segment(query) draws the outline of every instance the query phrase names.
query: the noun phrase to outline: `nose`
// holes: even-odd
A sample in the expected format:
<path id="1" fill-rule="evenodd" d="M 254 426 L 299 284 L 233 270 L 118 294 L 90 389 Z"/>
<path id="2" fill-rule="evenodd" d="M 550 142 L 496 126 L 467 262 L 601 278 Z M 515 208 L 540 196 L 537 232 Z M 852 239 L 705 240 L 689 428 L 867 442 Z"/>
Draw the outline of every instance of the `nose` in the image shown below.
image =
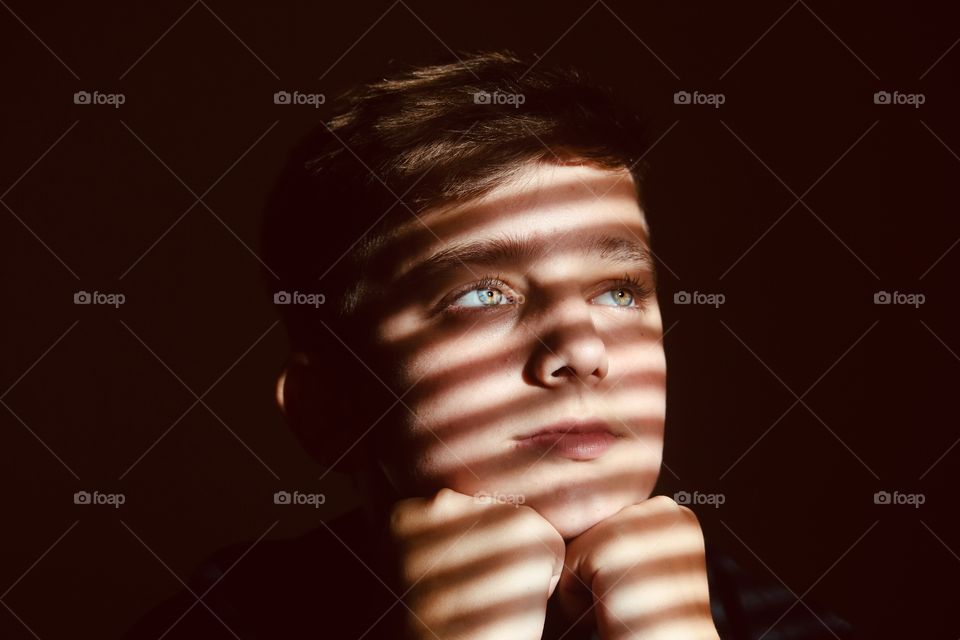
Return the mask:
<path id="1" fill-rule="evenodd" d="M 606 344 L 594 325 L 589 303 L 578 297 L 571 296 L 544 308 L 538 315 L 537 320 L 527 323 L 534 340 L 533 348 L 526 373 L 531 382 L 546 387 L 556 387 L 573 384 L 596 385 L 607 376 L 609 367 Z"/>

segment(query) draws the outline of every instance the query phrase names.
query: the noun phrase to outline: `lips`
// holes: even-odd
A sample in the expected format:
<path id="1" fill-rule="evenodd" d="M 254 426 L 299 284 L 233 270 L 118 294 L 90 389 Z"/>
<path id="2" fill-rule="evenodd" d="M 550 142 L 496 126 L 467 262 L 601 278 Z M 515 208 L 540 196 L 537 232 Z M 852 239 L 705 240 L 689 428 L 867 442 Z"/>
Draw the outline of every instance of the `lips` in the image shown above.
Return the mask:
<path id="1" fill-rule="evenodd" d="M 571 434 L 605 432 L 616 435 L 609 423 L 598 418 L 582 419 L 583 420 L 574 419 L 564 420 L 551 424 L 540 427 L 522 436 L 518 436 L 517 440 L 522 440 L 541 435 L 559 433 L 563 434 L 567 433 Z"/>
<path id="2" fill-rule="evenodd" d="M 588 420 L 572 420 L 564 421 L 542 427 L 528 434 L 517 438 L 518 444 L 521 448 L 538 450 L 542 456 L 553 455 L 575 460 L 591 460 L 601 457 L 619 437 L 606 421 L 596 419 Z"/>

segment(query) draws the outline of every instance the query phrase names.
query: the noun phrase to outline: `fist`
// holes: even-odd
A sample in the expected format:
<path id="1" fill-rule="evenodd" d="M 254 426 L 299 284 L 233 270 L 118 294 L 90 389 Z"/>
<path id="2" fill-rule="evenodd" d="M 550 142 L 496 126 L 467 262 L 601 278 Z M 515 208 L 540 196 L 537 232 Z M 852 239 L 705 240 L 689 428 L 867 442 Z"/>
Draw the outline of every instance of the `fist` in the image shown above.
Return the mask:
<path id="1" fill-rule="evenodd" d="M 431 498 L 413 498 L 399 501 L 391 512 L 390 535 L 396 546 L 400 592 L 408 608 L 405 614 L 405 637 L 414 640 L 441 638 L 461 640 L 539 640 L 543 631 L 547 604 L 561 577 L 565 551 L 564 540 L 551 524 L 529 507 L 498 503 L 487 504 L 450 489 L 442 489 Z"/>
<path id="2" fill-rule="evenodd" d="M 710 608 L 703 535 L 697 519 L 691 510 L 664 496 L 657 496 L 626 508 L 590 528 L 568 544 L 565 565 L 559 587 L 558 598 L 571 623 L 581 625 L 593 615 L 601 640 L 625 640 L 639 638 L 655 640 L 718 640 Z"/>

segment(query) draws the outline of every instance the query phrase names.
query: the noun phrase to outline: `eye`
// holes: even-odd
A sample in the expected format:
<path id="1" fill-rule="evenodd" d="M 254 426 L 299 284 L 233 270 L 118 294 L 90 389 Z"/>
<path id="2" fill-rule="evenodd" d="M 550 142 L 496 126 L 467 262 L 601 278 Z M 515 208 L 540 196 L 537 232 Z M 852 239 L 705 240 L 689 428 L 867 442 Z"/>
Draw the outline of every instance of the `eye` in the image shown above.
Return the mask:
<path id="1" fill-rule="evenodd" d="M 459 306 L 469 307 L 488 306 L 494 306 L 499 305 L 504 298 L 503 292 L 493 286 L 473 289 L 454 300 L 452 304 Z"/>
<path id="2" fill-rule="evenodd" d="M 621 279 L 615 282 L 614 286 L 592 300 L 592 302 L 606 306 L 613 306 L 627 308 L 642 308 L 644 302 L 651 292 L 647 285 L 633 276 L 626 275 Z"/>
<path id="3" fill-rule="evenodd" d="M 594 299 L 594 301 L 601 300 L 604 296 L 608 296 L 613 301 L 612 304 L 606 306 L 618 306 L 629 307 L 634 302 L 635 298 L 630 289 L 624 288 L 619 288 L 608 291 Z M 601 302 L 600 304 L 606 304 Z"/>
<path id="4" fill-rule="evenodd" d="M 445 308 L 485 308 L 503 306 L 517 303 L 523 297 L 507 295 L 504 291 L 505 285 L 497 278 L 488 276 L 451 296 L 450 301 Z"/>

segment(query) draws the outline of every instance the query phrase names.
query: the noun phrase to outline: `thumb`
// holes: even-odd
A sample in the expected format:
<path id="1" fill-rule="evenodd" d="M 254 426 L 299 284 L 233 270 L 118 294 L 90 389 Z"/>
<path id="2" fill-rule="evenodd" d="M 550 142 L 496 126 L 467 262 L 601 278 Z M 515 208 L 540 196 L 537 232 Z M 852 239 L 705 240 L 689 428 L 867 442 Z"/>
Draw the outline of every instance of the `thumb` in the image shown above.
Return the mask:
<path id="1" fill-rule="evenodd" d="M 561 580 L 564 568 L 564 556 L 566 549 L 562 540 L 558 536 L 554 550 L 554 562 L 551 580 L 549 585 L 548 598 L 553 596 Z"/>
<path id="2" fill-rule="evenodd" d="M 557 571 L 559 572 L 555 572 L 551 579 L 548 592 L 548 598 L 553 596 L 553 595 L 560 580 L 561 576 L 561 572 Z"/>

